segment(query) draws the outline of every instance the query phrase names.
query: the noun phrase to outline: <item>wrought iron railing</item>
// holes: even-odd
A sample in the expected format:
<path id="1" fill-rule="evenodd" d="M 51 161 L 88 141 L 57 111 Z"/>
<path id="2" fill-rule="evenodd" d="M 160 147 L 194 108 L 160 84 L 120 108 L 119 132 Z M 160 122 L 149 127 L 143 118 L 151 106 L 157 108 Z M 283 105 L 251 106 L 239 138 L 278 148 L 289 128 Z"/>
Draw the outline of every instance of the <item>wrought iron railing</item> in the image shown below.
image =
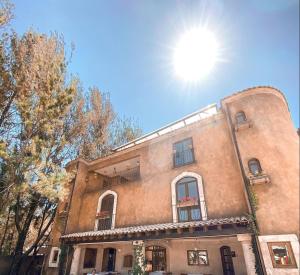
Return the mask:
<path id="1" fill-rule="evenodd" d="M 105 218 L 99 218 L 98 221 L 98 230 L 104 230 L 111 229 L 112 222 L 112 218 L 111 217 L 107 217 Z"/>
<path id="2" fill-rule="evenodd" d="M 111 177 L 105 177 L 105 179 L 103 181 L 103 188 L 109 188 L 114 185 L 123 184 L 128 182 L 132 182 L 140 179 L 140 166 L 136 166 L 138 167 L 131 168 L 123 171 L 117 172 L 115 176 Z"/>

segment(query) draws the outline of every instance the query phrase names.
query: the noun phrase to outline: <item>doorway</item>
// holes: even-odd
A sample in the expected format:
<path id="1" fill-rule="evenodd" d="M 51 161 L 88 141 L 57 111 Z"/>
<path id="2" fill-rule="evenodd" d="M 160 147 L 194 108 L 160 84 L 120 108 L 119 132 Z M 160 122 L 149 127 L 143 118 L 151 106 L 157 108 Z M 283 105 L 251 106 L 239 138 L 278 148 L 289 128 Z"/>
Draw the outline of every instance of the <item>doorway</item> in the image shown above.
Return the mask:
<path id="1" fill-rule="evenodd" d="M 225 275 L 235 275 L 233 263 L 232 258 L 232 254 L 231 250 L 229 246 L 222 246 L 220 249 L 221 257 L 222 261 L 223 273 Z"/>
<path id="2" fill-rule="evenodd" d="M 146 248 L 146 271 L 166 271 L 166 250 L 164 247 L 158 246 L 150 246 Z"/>
<path id="3" fill-rule="evenodd" d="M 102 270 L 103 271 L 115 271 L 115 265 L 116 253 L 116 249 L 112 248 L 105 248 L 103 252 Z"/>

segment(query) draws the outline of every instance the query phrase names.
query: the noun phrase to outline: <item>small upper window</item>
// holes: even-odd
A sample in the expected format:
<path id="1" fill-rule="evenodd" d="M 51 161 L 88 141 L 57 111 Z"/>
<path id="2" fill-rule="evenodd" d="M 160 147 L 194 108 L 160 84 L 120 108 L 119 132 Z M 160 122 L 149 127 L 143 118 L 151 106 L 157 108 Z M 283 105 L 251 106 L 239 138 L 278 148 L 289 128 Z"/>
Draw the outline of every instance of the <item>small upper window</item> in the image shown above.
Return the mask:
<path id="1" fill-rule="evenodd" d="M 262 171 L 260 163 L 258 159 L 253 159 L 249 160 L 248 164 L 249 170 L 252 175 L 258 175 L 262 173 Z"/>
<path id="2" fill-rule="evenodd" d="M 242 111 L 239 112 L 235 115 L 236 123 L 239 124 L 245 123 L 247 120 L 245 113 Z"/>
<path id="3" fill-rule="evenodd" d="M 176 167 L 192 163 L 196 160 L 194 158 L 194 154 L 192 138 L 188 138 L 188 139 L 183 140 L 174 144 L 173 145 L 173 159 L 174 167 Z"/>
<path id="4" fill-rule="evenodd" d="M 271 256 L 272 262 L 274 268 L 297 268 L 291 245 L 289 242 L 270 242 L 272 243 L 268 243 L 269 251 Z"/>

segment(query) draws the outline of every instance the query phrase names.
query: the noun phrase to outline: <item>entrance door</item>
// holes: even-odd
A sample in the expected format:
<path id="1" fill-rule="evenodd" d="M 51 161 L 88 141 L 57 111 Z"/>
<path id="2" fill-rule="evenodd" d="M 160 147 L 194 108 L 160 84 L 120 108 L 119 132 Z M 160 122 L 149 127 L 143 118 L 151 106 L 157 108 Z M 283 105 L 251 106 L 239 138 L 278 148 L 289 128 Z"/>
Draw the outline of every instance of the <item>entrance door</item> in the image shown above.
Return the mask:
<path id="1" fill-rule="evenodd" d="M 116 253 L 116 249 L 112 248 L 105 248 L 103 252 L 102 270 L 103 271 L 115 271 L 115 265 Z"/>
<path id="2" fill-rule="evenodd" d="M 222 260 L 223 272 L 224 275 L 235 275 L 233 263 L 232 259 L 232 255 L 231 250 L 229 246 L 222 246 L 220 249 L 221 256 Z"/>

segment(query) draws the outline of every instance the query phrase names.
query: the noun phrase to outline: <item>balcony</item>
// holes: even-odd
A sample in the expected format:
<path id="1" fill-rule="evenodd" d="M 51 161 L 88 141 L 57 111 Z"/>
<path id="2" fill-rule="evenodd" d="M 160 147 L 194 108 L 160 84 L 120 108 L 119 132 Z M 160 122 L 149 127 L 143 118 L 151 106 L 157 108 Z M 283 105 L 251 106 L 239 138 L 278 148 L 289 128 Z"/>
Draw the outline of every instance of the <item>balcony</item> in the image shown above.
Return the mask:
<path id="1" fill-rule="evenodd" d="M 269 184 L 271 183 L 271 179 L 270 179 L 269 175 L 265 174 L 267 173 L 262 172 L 262 173 L 256 175 L 250 174 L 248 176 L 248 180 L 249 178 L 250 185 L 256 185 L 265 184 Z"/>
<path id="2" fill-rule="evenodd" d="M 94 172 L 99 174 L 103 176 L 103 188 L 105 189 L 115 185 L 124 184 L 131 182 L 138 181 L 140 178 L 140 164 L 139 157 L 136 157 L 131 159 L 127 160 L 105 167 L 98 169 L 97 168 Z"/>
<path id="3" fill-rule="evenodd" d="M 235 124 L 235 131 L 237 132 L 241 130 L 250 128 L 254 125 L 253 124 L 251 120 L 246 120 L 246 121 L 238 123 Z"/>
<path id="4" fill-rule="evenodd" d="M 109 216 L 110 217 L 106 217 L 98 218 L 98 223 L 97 230 L 107 230 L 111 229 L 112 222 L 112 218 Z"/>

